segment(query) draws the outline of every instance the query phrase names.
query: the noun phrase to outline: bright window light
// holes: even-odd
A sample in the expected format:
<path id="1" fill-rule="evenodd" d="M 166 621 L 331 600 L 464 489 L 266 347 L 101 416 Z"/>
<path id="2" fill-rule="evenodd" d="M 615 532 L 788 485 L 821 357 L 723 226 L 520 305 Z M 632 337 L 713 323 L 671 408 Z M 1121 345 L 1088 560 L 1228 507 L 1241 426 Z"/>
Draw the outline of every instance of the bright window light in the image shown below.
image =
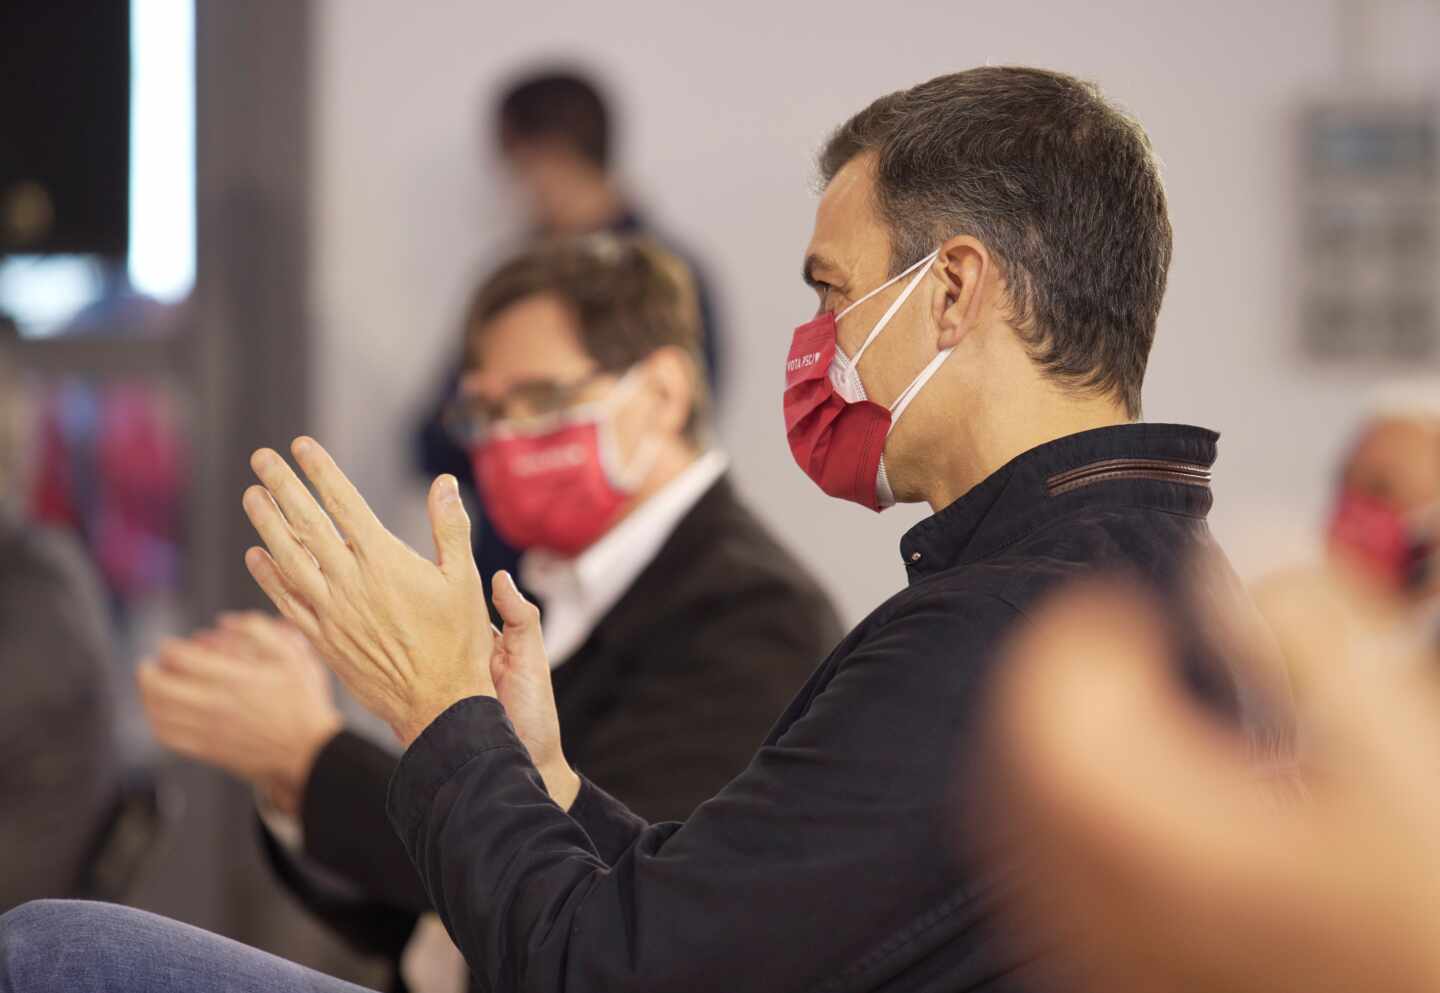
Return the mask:
<path id="1" fill-rule="evenodd" d="M 166 304 L 176 302 L 189 294 L 195 279 L 195 129 L 194 0 L 131 0 L 131 75 L 128 275 L 133 288 Z"/>
<path id="2" fill-rule="evenodd" d="M 0 260 L 0 307 L 14 318 L 23 334 L 33 337 L 45 337 L 56 333 L 75 318 L 82 309 L 100 299 L 104 285 L 104 267 L 98 257 L 82 255 L 14 255 Z"/>

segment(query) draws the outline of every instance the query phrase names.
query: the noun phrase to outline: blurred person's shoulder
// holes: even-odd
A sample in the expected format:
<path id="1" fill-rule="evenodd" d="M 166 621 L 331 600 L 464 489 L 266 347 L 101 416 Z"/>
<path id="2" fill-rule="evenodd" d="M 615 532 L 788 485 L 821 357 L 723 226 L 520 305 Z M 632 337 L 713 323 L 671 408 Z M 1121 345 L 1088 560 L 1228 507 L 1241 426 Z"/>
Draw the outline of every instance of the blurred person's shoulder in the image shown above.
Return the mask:
<path id="1" fill-rule="evenodd" d="M 27 520 L 12 512 L 0 511 L 0 581 L 7 587 L 16 583 L 24 583 L 27 587 L 67 592 L 94 600 L 99 598 L 98 581 L 94 567 L 77 538 L 64 529 Z"/>
<path id="2" fill-rule="evenodd" d="M 16 639 L 30 645 L 47 666 L 61 668 L 82 665 L 100 667 L 106 665 L 108 615 L 98 573 L 77 538 L 65 530 L 29 521 L 11 512 L 0 512 L 0 611 L 10 619 L 4 639 L 14 652 Z"/>

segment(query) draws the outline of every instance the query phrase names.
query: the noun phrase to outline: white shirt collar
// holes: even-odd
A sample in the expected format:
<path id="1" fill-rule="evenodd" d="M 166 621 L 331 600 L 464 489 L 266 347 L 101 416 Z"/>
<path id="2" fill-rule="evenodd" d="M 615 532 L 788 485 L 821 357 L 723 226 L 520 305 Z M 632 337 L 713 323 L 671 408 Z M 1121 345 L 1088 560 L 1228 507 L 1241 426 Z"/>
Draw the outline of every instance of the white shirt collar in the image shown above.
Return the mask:
<path id="1" fill-rule="evenodd" d="M 538 549 L 523 553 L 519 565 L 520 578 L 543 602 L 545 643 L 552 667 L 558 667 L 578 650 L 611 607 L 624 595 L 665 544 L 676 527 L 728 469 L 728 458 L 721 452 L 713 450 L 703 454 L 653 496 L 640 505 L 588 549 L 572 560 Z"/>

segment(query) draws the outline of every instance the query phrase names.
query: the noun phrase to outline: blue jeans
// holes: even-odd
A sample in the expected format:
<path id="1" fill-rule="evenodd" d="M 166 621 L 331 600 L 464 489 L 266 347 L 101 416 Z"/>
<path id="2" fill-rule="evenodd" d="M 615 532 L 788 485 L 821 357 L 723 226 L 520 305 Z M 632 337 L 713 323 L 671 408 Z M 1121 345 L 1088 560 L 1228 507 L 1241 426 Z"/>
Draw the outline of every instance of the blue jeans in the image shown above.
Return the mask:
<path id="1" fill-rule="evenodd" d="M 123 906 L 92 902 L 45 900 L 25 904 L 0 917 L 0 993 L 290 993 L 366 993 L 361 987 L 330 977 L 272 955 L 185 924 Z"/>

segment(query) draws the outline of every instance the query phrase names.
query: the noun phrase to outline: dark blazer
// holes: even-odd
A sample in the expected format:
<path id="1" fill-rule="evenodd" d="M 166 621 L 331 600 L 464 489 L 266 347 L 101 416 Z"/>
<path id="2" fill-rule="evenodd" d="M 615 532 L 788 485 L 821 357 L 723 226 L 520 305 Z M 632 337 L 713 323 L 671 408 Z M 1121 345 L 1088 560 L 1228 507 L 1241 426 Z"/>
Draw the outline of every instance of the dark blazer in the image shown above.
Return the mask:
<path id="1" fill-rule="evenodd" d="M 546 801 L 540 779 L 498 703 L 485 696 L 459 701 L 436 719 L 406 751 L 391 783 L 388 813 L 480 985 L 493 993 L 574 991 L 723 993 L 1012 991 L 1027 988 L 1037 950 L 1018 940 L 1002 912 L 1014 865 L 997 864 L 991 843 L 1004 831 L 983 787 L 987 689 L 1005 658 L 1006 641 L 1043 598 L 1069 579 L 1117 572 L 1133 578 L 1173 609 L 1185 674 L 1198 700 L 1267 743 L 1283 747 L 1289 727 L 1283 705 L 1267 708 L 1259 680 L 1206 643 L 1207 626 L 1186 619 L 1186 580 L 1197 556 L 1219 556 L 1206 526 L 1216 435 L 1195 427 L 1135 424 L 1076 434 L 1025 452 L 944 510 L 913 527 L 900 544 L 910 582 L 841 641 L 789 707 L 746 769 L 683 823 L 651 824 L 587 781 L 568 815 Z"/>
<path id="2" fill-rule="evenodd" d="M 696 503 L 632 586 L 605 616 L 580 649 L 554 673 L 554 687 L 566 753 L 577 770 L 653 820 L 680 820 L 741 771 L 791 698 L 843 633 L 830 602 L 815 581 L 770 535 L 722 478 Z M 271 849 L 282 878 L 320 915 L 364 949 L 396 955 L 407 940 L 417 914 L 431 905 L 411 860 L 385 817 L 386 790 L 398 759 L 392 752 L 345 731 L 319 753 L 301 802 L 305 854 L 351 883 L 359 900 L 339 896 Z"/>

